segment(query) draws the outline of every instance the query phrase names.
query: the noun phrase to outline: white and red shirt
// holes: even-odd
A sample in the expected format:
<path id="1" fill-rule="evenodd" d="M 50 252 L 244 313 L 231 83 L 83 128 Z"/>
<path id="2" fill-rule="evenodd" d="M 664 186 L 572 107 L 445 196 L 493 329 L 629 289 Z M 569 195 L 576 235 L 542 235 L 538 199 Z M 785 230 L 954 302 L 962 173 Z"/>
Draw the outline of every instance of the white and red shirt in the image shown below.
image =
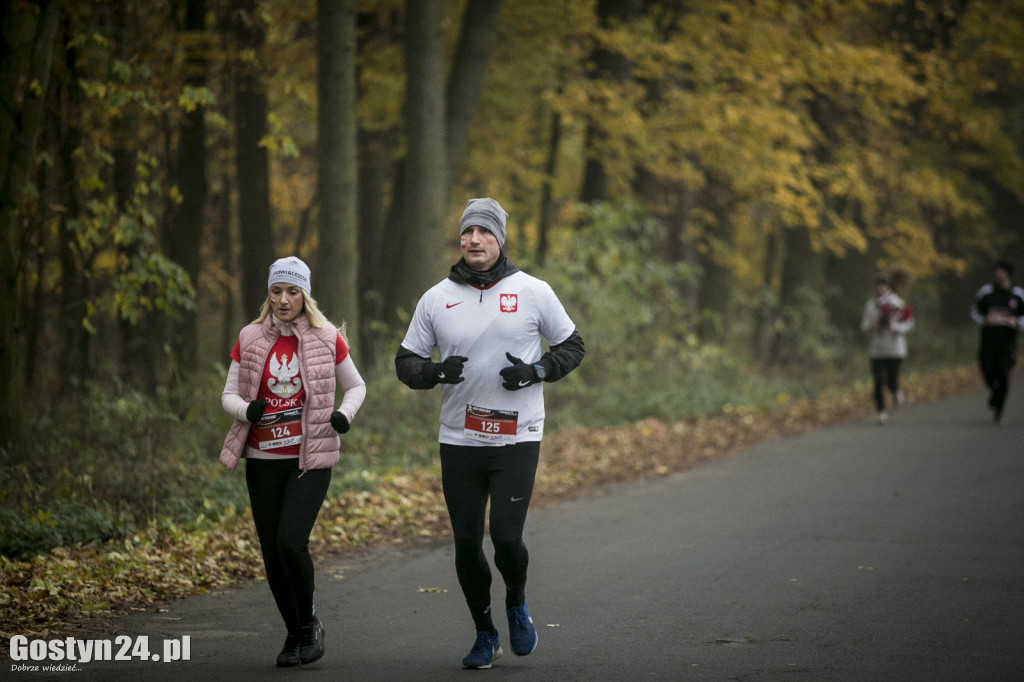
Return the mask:
<path id="1" fill-rule="evenodd" d="M 861 327 L 864 331 L 872 330 L 869 346 L 869 357 L 878 359 L 887 358 L 907 358 L 908 350 L 905 335 L 915 327 L 913 308 L 894 292 L 890 291 L 881 296 L 870 298 L 866 303 L 862 314 Z"/>
<path id="2" fill-rule="evenodd" d="M 500 370 L 510 365 L 506 352 L 529 364 L 536 363 L 542 356 L 544 338 L 551 345 L 561 344 L 574 332 L 575 325 L 547 282 L 517 271 L 484 290 L 445 279 L 427 291 L 418 303 L 402 346 L 420 357 L 431 357 L 435 347 L 441 360 L 453 354 L 468 357 L 462 374 L 464 381 L 457 384 L 440 384 L 442 399 L 438 442 L 455 445 L 488 446 L 542 440 L 545 415 L 542 382 L 517 391 L 503 389 Z"/>
<path id="3" fill-rule="evenodd" d="M 269 454 L 283 456 L 299 456 L 302 433 L 302 410 L 306 400 L 306 393 L 298 357 L 298 338 L 294 335 L 282 335 L 274 343 L 264 367 L 257 398 L 268 400 L 267 407 L 262 419 L 250 428 L 246 444 L 249 448 Z M 348 358 L 349 350 L 339 333 L 336 344 L 335 366 Z M 237 340 L 229 356 L 237 362 L 241 361 L 240 348 Z"/>

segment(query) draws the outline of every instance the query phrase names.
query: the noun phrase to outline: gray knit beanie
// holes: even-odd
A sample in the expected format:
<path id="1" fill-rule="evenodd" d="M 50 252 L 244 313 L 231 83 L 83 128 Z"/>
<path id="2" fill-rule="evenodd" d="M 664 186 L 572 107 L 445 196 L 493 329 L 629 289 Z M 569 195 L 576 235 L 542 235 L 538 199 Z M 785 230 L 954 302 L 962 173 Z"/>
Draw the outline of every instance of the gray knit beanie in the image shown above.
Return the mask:
<path id="1" fill-rule="evenodd" d="M 274 283 L 293 284 L 304 290 L 307 294 L 311 294 L 311 273 L 309 268 L 303 261 L 296 257 L 287 257 L 276 260 L 270 267 L 268 281 L 268 290 Z"/>
<path id="2" fill-rule="evenodd" d="M 503 247 L 506 236 L 506 223 L 508 215 L 498 202 L 490 198 L 473 198 L 468 201 L 460 222 L 460 235 L 470 227 L 477 226 L 487 229 L 496 237 L 499 247 Z"/>

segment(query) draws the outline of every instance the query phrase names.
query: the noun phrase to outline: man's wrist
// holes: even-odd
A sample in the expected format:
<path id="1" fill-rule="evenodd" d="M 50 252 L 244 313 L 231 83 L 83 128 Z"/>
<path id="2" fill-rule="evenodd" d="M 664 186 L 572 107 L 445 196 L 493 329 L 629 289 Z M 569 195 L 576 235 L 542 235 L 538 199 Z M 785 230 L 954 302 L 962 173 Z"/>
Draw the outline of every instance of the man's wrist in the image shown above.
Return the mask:
<path id="1" fill-rule="evenodd" d="M 437 374 L 437 363 L 427 360 L 421 365 L 419 373 L 421 378 L 429 384 L 434 384 L 438 383 Z"/>

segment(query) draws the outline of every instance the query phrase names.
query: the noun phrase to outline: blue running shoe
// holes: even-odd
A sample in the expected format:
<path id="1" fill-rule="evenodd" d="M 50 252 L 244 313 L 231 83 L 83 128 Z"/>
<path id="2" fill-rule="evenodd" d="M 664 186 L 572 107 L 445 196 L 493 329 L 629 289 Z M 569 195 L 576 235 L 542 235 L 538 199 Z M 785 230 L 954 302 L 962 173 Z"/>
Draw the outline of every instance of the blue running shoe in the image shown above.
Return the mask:
<path id="1" fill-rule="evenodd" d="M 512 650 L 517 656 L 525 656 L 533 652 L 538 643 L 538 636 L 526 604 L 506 609 L 510 633 L 509 637 Z"/>
<path id="2" fill-rule="evenodd" d="M 479 631 L 474 645 L 469 653 L 462 660 L 463 667 L 469 669 L 486 669 L 491 668 L 493 662 L 502 656 L 503 652 L 501 648 L 498 635 L 483 631 Z"/>

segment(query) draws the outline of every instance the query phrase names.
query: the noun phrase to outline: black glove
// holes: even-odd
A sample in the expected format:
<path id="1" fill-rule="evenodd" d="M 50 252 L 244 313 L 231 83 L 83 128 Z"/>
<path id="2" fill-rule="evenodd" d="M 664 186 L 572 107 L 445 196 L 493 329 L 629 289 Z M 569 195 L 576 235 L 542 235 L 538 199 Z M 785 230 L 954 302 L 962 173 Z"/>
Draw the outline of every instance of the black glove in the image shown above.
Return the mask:
<path id="1" fill-rule="evenodd" d="M 521 359 L 506 352 L 506 356 L 509 362 L 514 363 L 510 366 L 506 367 L 499 372 L 503 380 L 502 387 L 508 390 L 513 391 L 530 386 L 538 381 L 534 367 L 530 364 L 524 363 Z"/>
<path id="2" fill-rule="evenodd" d="M 337 433 L 342 434 L 347 433 L 350 428 L 350 424 L 346 416 L 339 411 L 334 411 L 330 416 L 330 421 L 331 425 Z"/>
<path id="3" fill-rule="evenodd" d="M 440 363 L 426 362 L 420 372 L 422 378 L 429 383 L 435 384 L 439 383 L 454 384 L 460 383 L 466 380 L 462 377 L 463 367 L 464 363 L 470 358 L 463 356 L 451 355 Z"/>
<path id="4" fill-rule="evenodd" d="M 248 405 L 246 413 L 246 418 L 249 422 L 254 423 L 260 421 L 266 409 L 268 403 L 267 399 L 252 400 Z"/>

